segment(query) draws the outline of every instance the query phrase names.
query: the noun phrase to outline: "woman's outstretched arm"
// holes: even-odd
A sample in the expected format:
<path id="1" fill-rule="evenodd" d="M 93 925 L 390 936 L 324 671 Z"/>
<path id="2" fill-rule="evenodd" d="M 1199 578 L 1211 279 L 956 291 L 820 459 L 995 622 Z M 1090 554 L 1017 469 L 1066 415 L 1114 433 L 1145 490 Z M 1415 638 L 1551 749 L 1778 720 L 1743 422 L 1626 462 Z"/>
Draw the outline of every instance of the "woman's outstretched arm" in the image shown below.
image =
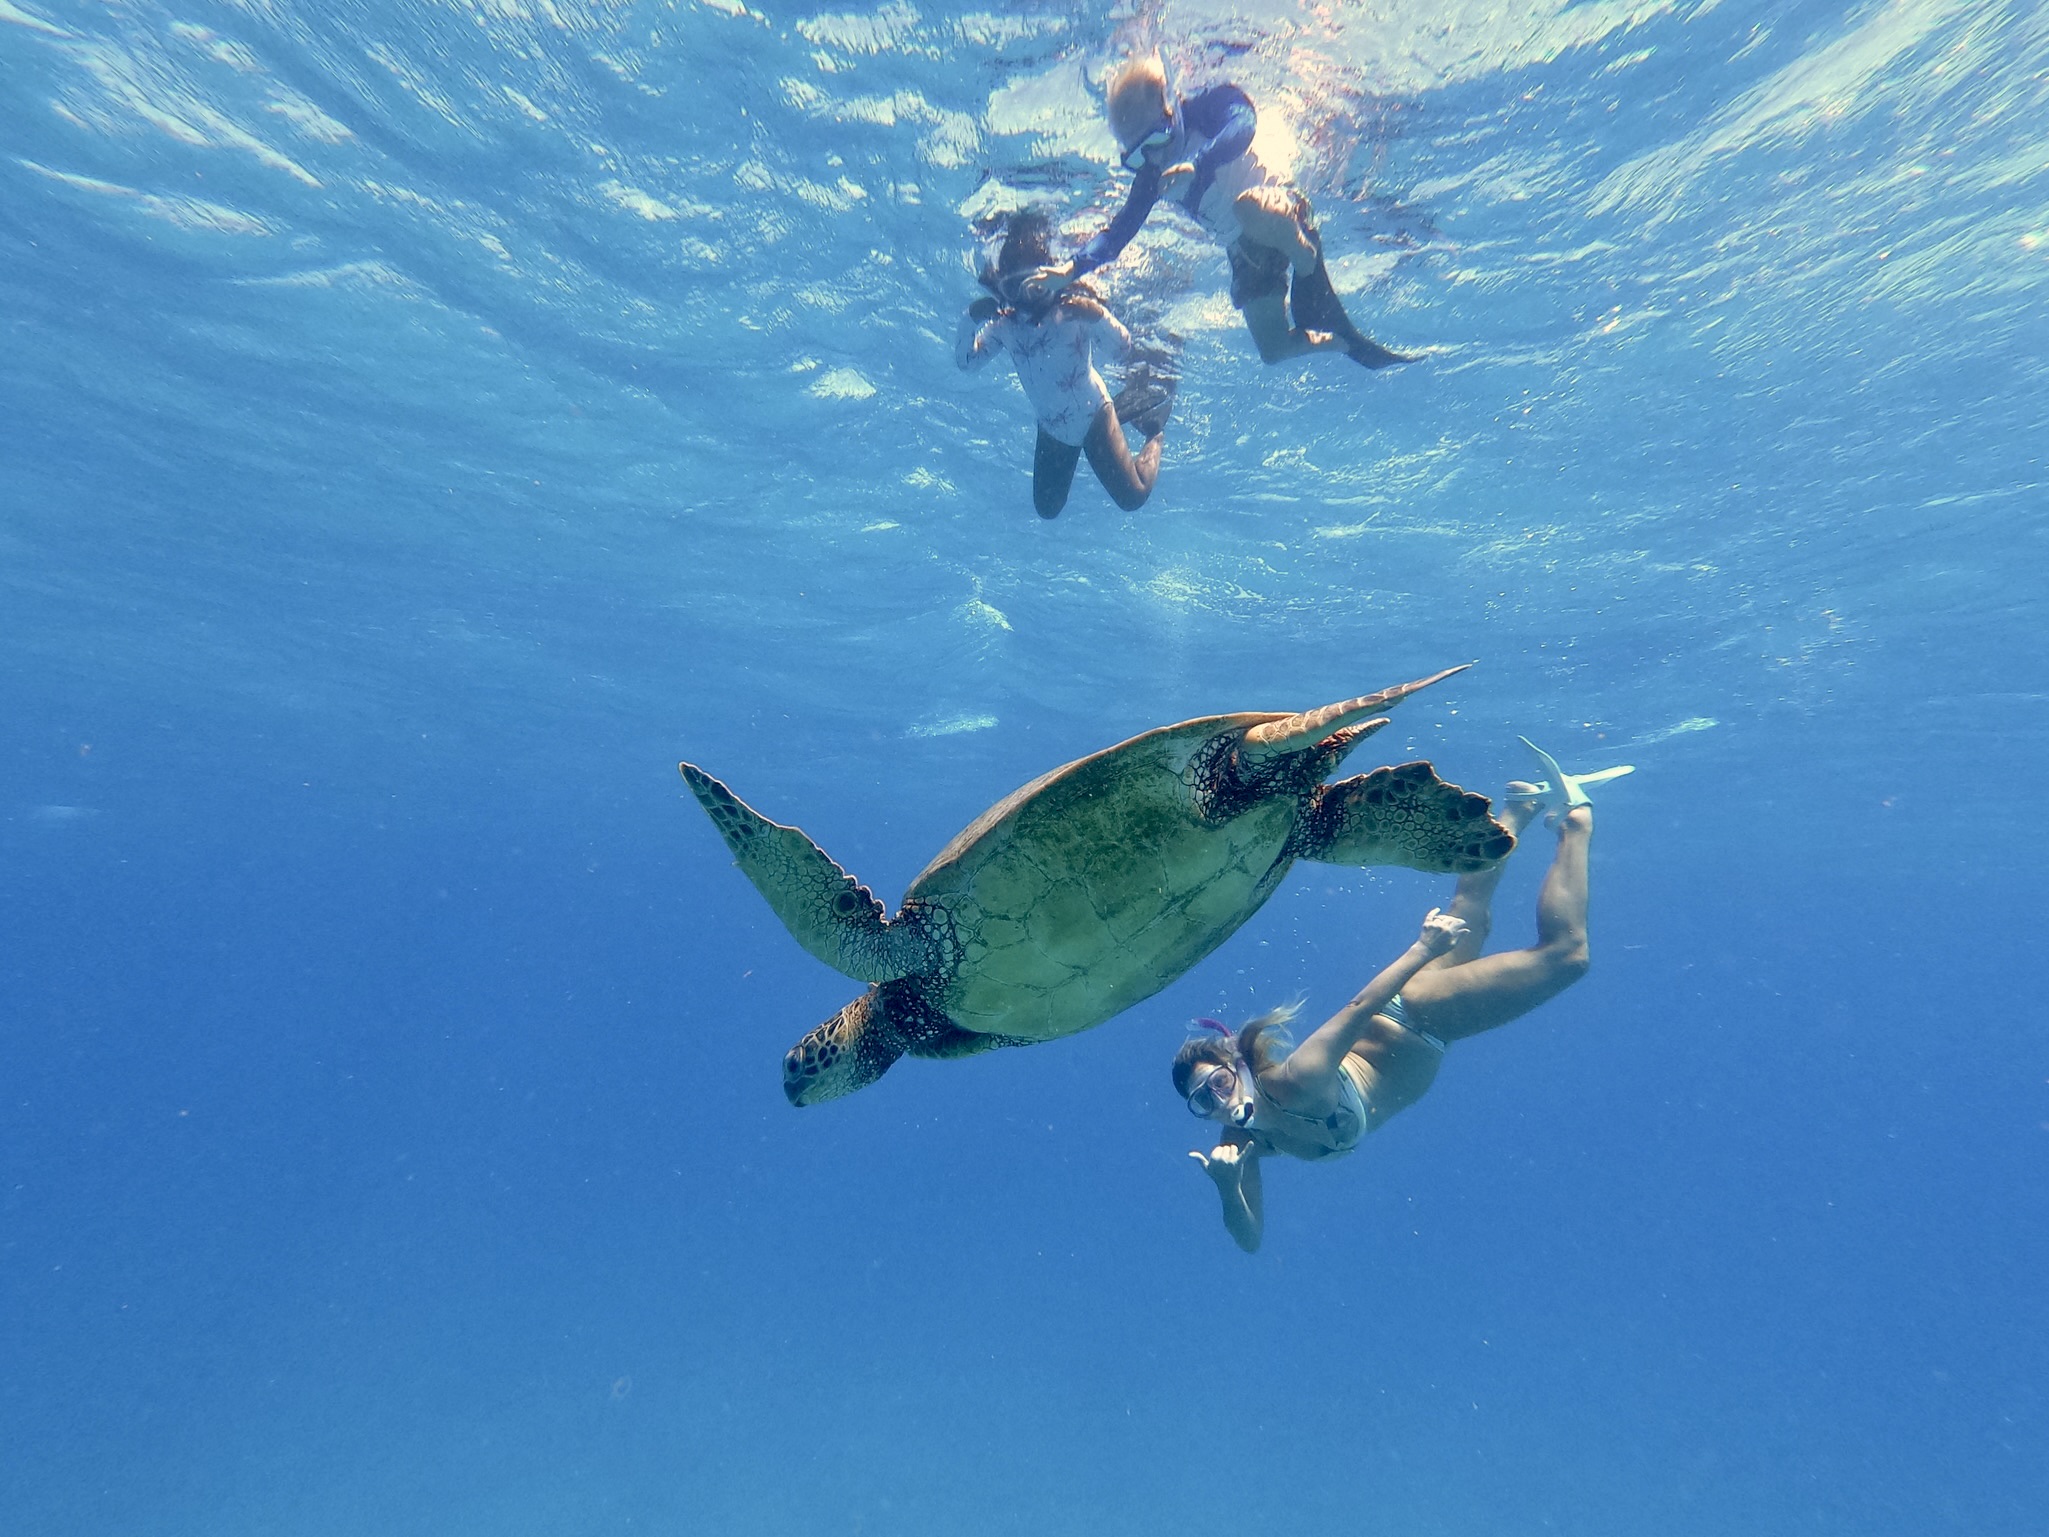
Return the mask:
<path id="1" fill-rule="evenodd" d="M 1261 1088 L 1277 1103 L 1292 1109 L 1321 1105 L 1324 1099 L 1336 1097 L 1336 1075 L 1345 1056 L 1367 1033 L 1372 1016 L 1383 1009 L 1426 964 L 1452 947 L 1467 928 L 1462 920 L 1433 908 L 1425 919 L 1418 940 L 1368 983 L 1348 1004 L 1301 1043 L 1284 1063 L 1261 1076 Z"/>

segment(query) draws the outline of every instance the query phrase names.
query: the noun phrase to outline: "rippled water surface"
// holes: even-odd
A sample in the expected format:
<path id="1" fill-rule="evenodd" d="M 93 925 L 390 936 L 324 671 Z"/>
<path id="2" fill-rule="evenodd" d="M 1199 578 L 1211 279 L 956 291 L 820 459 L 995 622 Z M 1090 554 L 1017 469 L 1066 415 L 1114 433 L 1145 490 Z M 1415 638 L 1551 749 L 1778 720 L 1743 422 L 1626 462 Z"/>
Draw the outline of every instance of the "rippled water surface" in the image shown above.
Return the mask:
<path id="1" fill-rule="evenodd" d="M 2034 1534 L 2049 1503 L 2049 1071 L 2036 873 L 2049 722 L 2044 444 L 2049 441 L 2049 11 L 2023 3 L 1494 3 L 813 9 L 737 1 L 117 4 L 0 0 L 0 1476 L 0 1530 L 35 1534 L 1106 1533 Z M 784 934 L 672 776 L 686 756 L 819 841 L 888 900 L 985 805 L 1051 766 L 1160 723 L 1225 710 L 1307 708 L 1474 659 L 1371 744 L 1489 792 L 1523 768 L 1519 731 L 1579 766 L 1638 765 L 1600 797 L 1591 977 L 1529 1020 L 1455 1050 L 1431 1098 L 1342 1164 L 1272 1170 L 1267 1246 L 1247 1259 L 1221 1233 L 1164 1067 L 1190 1015 L 1341 1001 L 1406 941 L 1442 878 L 1303 865 L 1255 921 L 1179 983 L 1098 1032 L 960 1063 L 907 1062 L 858 1097 L 795 1113 L 779 1093 L 781 1052 L 853 991 Z M 1262 152 L 1311 194 L 1355 318 L 1422 362 L 1370 375 L 1338 359 L 1261 368 L 1199 232 L 1160 215 L 1103 285 L 1137 327 L 1182 338 L 1184 378 L 1156 496 L 1127 515 L 1084 478 L 1058 521 L 1031 514 L 1029 413 L 1007 370 L 953 367 L 979 222 L 1037 200 L 1084 236 L 1121 195 L 1099 93 L 1116 59 L 1158 42 L 1184 87 L 1235 79 L 1260 102 Z M 1536 855 L 1510 866 L 1496 942 L 1526 943 Z"/>

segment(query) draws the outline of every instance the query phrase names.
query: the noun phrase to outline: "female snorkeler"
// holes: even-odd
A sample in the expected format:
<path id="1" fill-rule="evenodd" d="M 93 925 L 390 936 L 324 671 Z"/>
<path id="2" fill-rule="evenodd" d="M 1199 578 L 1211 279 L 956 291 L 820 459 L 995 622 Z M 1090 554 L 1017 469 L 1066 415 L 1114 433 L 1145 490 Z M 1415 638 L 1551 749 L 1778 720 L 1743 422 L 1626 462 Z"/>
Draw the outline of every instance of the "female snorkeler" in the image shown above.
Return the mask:
<path id="1" fill-rule="evenodd" d="M 1313 1161 L 1342 1154 L 1430 1089 L 1448 1044 L 1508 1023 L 1564 990 L 1588 970 L 1588 854 L 1593 814 L 1580 785 L 1614 776 L 1613 770 L 1576 779 L 1556 773 L 1546 786 L 1514 782 L 1501 818 L 1518 834 L 1552 797 L 1558 846 L 1537 902 L 1538 942 L 1531 948 L 1480 956 L 1491 926 L 1490 905 L 1503 867 L 1461 877 L 1448 911 L 1431 910 L 1416 942 L 1337 1013 L 1291 1050 L 1284 1031 L 1296 1009 L 1277 1009 L 1250 1021 L 1234 1035 L 1215 1021 L 1202 1021 L 1173 1059 L 1172 1080 L 1192 1112 L 1226 1128 L 1210 1153 L 1190 1153 L 1217 1185 L 1226 1228 L 1247 1253 L 1258 1248 L 1264 1227 L 1260 1159 L 1278 1153 Z"/>
<path id="2" fill-rule="evenodd" d="M 956 364 L 963 370 L 979 369 L 1000 351 L 1008 352 L 1038 420 L 1033 477 L 1034 506 L 1042 518 L 1056 517 L 1066 503 L 1080 457 L 1085 452 L 1097 477 L 1120 508 L 1134 511 L 1146 502 L 1157 479 L 1164 425 L 1176 381 L 1142 360 L 1134 363 L 1115 402 L 1094 366 L 1094 350 L 1101 343 L 1117 357 L 1134 352 L 1131 335 L 1086 284 L 1074 284 L 1050 299 L 1026 303 L 1017 289 L 1018 279 L 1050 262 L 1050 220 L 1034 209 L 1011 217 L 996 265 L 981 278 L 996 296 L 977 299 L 963 318 L 956 343 Z M 1149 439 L 1134 459 L 1123 431 L 1127 419 Z"/>

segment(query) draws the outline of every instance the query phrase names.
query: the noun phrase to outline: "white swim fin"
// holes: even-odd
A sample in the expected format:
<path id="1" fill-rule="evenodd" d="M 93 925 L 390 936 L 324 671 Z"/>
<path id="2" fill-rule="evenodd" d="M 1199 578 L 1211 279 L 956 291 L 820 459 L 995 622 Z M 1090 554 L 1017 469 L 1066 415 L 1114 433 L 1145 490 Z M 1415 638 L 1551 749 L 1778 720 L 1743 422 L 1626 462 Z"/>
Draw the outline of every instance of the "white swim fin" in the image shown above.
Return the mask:
<path id="1" fill-rule="evenodd" d="M 1623 765 L 1579 775 L 1567 775 L 1554 758 L 1525 737 L 1518 737 L 1538 760 L 1547 778 L 1534 786 L 1534 799 L 1540 799 L 1558 813 L 1591 803 L 1584 787 L 1611 781 L 1634 772 L 1634 765 Z"/>

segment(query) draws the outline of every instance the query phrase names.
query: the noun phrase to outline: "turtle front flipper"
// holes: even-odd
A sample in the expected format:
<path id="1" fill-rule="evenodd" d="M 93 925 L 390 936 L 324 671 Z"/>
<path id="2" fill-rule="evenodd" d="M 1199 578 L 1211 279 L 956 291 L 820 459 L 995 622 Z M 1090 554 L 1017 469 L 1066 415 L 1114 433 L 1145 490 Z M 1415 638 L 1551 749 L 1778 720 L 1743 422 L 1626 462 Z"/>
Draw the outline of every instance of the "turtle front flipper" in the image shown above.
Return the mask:
<path id="1" fill-rule="evenodd" d="M 883 905 L 799 829 L 773 823 L 738 799 L 723 783 L 688 762 L 678 765 L 684 780 L 717 827 L 739 865 L 799 943 L 816 958 L 858 981 L 883 982 L 927 972 L 933 964 L 933 949 L 923 929 L 913 922 L 885 920 Z"/>
<path id="2" fill-rule="evenodd" d="M 1505 858 L 1515 845 L 1515 836 L 1491 815 L 1488 799 L 1441 780 L 1431 763 L 1421 761 L 1385 768 L 1316 788 L 1289 850 L 1297 857 L 1323 862 L 1358 866 L 1397 865 L 1429 872 L 1463 874 L 1485 869 Z"/>

